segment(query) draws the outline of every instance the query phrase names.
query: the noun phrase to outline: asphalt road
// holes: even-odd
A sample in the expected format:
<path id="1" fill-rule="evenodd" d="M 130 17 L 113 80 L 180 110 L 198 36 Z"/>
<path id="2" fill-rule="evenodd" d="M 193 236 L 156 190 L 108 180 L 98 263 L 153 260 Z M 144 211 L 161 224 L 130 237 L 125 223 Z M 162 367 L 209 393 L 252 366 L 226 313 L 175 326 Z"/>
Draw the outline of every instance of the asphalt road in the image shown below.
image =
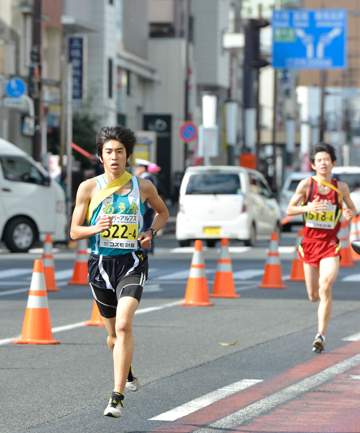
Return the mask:
<path id="1" fill-rule="evenodd" d="M 342 268 L 333 289 L 334 305 L 326 342 L 326 351 L 320 355 L 312 354 L 311 345 L 317 329 L 316 304 L 309 303 L 303 282 L 285 282 L 287 290 L 259 289 L 267 255 L 266 242 L 259 242 L 255 248 L 245 248 L 239 243 L 230 246 L 236 292 L 241 297 L 237 299 L 211 298 L 215 305 L 208 307 L 187 307 L 179 305 L 185 294 L 193 249 L 179 249 L 172 233 L 158 239 L 154 256 L 150 256 L 150 274 L 134 323 L 135 350 L 133 365 L 142 385 L 137 393 L 126 392 L 122 419 L 110 419 L 102 415 L 113 386 L 112 357 L 106 345 L 106 330 L 102 327 L 83 326 L 85 321 L 90 319 L 93 302 L 88 286 L 68 286 L 77 252 L 57 246 L 54 250 L 56 278 L 60 291 L 48 293 L 50 315 L 54 339 L 62 340 L 59 345 L 14 345 L 11 339 L 20 336 L 27 302 L 34 259 L 41 258 L 42 250 L 35 250 L 30 254 L 11 254 L 0 250 L 0 386 L 1 392 L 0 433 L 30 432 L 115 432 L 184 431 L 218 432 L 240 431 L 255 432 L 296 432 L 359 431 L 358 400 L 360 381 L 359 337 L 360 327 L 359 263 L 352 268 Z M 284 234 L 279 245 L 283 279 L 290 273 L 296 234 Z M 209 290 L 211 294 L 220 249 L 204 249 L 204 254 Z M 331 415 L 338 406 L 342 409 L 335 425 Z M 354 343 L 343 339 L 351 336 Z"/>

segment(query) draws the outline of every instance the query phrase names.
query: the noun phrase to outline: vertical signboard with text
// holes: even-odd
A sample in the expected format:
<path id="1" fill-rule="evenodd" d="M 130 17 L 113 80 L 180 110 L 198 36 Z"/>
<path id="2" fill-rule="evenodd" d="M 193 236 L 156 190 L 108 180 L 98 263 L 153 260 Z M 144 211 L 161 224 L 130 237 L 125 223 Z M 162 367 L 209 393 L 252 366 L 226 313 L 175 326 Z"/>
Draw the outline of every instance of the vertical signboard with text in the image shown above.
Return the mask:
<path id="1" fill-rule="evenodd" d="M 69 56 L 68 61 L 72 64 L 73 70 L 73 105 L 78 106 L 82 104 L 84 84 L 85 79 L 84 74 L 84 56 L 85 52 L 84 45 L 84 36 L 70 36 L 69 39 Z"/>

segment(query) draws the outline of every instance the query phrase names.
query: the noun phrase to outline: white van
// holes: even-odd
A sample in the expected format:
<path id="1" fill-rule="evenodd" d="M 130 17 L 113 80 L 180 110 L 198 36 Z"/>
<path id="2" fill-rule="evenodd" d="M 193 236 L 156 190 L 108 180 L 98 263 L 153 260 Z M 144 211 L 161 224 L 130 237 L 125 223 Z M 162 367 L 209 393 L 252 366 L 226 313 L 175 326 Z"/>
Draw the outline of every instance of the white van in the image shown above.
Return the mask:
<path id="1" fill-rule="evenodd" d="M 67 222 L 65 202 L 65 192 L 57 182 L 51 179 L 48 173 L 40 164 L 36 162 L 25 152 L 16 146 L 5 140 L 0 139 L 0 237 L 11 252 L 26 252 L 33 246 L 36 241 L 44 241 L 47 234 L 51 234 L 53 242 L 67 240 L 66 232 Z"/>
<path id="2" fill-rule="evenodd" d="M 190 245 L 191 240 L 200 239 L 206 241 L 208 247 L 214 247 L 217 241 L 223 238 L 245 241 L 245 245 L 254 246 L 255 240 L 269 240 L 273 231 L 277 231 L 280 235 L 280 208 L 264 176 L 258 171 L 236 166 L 197 166 L 187 168 L 184 175 L 180 189 L 179 206 L 176 222 L 176 237 L 182 247 Z"/>

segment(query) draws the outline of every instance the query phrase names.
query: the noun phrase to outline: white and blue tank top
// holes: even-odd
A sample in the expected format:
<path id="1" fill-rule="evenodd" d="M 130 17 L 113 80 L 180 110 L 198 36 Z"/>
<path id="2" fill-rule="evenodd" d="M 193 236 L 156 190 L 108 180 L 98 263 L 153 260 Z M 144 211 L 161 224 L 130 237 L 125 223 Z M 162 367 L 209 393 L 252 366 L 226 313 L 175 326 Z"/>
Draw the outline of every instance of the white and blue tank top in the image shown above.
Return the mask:
<path id="1" fill-rule="evenodd" d="M 139 249 L 138 236 L 143 229 L 143 217 L 145 208 L 141 200 L 139 184 L 138 178 L 134 176 L 131 178 L 132 186 L 131 190 L 128 194 L 120 195 L 115 193 L 106 198 L 95 210 L 90 221 L 90 226 L 96 225 L 101 217 L 105 215 L 113 215 L 113 224 L 111 228 L 101 233 L 94 235 L 89 238 L 91 251 L 95 254 L 99 255 L 114 256 L 126 254 Z M 99 185 L 100 190 L 106 187 L 107 183 L 103 175 L 95 177 Z"/>

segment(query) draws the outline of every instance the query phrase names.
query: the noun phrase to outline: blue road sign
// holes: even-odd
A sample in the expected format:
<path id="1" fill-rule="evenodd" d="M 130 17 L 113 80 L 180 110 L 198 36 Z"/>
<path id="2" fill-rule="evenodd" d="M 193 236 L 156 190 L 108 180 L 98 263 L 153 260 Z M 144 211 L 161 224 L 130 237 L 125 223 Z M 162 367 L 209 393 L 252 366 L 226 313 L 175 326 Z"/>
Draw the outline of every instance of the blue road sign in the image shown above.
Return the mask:
<path id="1" fill-rule="evenodd" d="M 14 98 L 20 98 L 25 93 L 26 89 L 26 85 L 24 81 L 22 79 L 18 78 L 11 78 L 7 83 L 6 88 L 6 92 L 9 97 Z"/>
<path id="2" fill-rule="evenodd" d="M 277 10 L 273 12 L 271 24 L 273 31 L 273 55 L 272 66 L 275 68 L 298 69 L 345 69 L 347 65 L 347 11 L 340 9 L 322 9 L 320 10 Z"/>

